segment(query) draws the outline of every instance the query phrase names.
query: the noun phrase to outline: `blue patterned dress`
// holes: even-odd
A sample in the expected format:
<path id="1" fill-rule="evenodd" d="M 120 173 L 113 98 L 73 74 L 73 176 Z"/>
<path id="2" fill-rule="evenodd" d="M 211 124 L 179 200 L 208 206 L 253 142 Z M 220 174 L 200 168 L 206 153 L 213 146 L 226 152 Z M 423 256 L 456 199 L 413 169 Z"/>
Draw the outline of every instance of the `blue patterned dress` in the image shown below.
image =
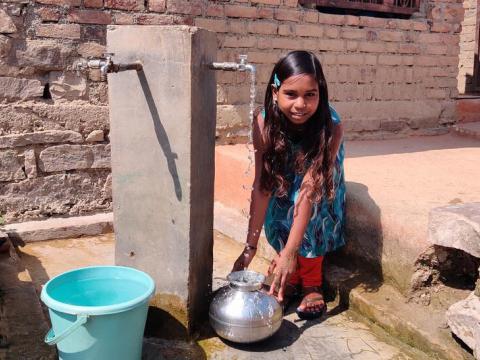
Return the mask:
<path id="1" fill-rule="evenodd" d="M 335 197 L 330 204 L 324 197 L 319 204 L 313 204 L 312 216 L 306 229 L 303 241 L 299 250 L 299 256 L 310 258 L 321 256 L 340 247 L 345 244 L 343 232 L 345 221 L 345 195 L 346 191 L 343 166 L 344 156 L 344 145 L 342 141 L 337 154 L 334 172 L 334 181 Z M 292 174 L 287 174 L 287 178 L 293 179 L 287 196 L 281 198 L 272 196 L 268 205 L 264 227 L 267 240 L 278 253 L 285 247 L 293 221 L 293 211 L 304 175 L 295 174 L 292 170 Z M 341 121 L 339 115 L 331 105 L 330 108 L 333 122 L 337 125 Z M 299 149 L 299 143 L 292 143 L 293 156 Z"/>

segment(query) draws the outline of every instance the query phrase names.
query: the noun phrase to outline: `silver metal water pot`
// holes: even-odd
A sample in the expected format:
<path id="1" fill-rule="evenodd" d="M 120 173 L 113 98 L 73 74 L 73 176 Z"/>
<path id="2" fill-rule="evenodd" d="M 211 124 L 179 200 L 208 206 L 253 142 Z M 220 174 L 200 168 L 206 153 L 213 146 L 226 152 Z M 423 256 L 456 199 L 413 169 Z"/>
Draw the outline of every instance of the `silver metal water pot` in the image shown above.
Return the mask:
<path id="1" fill-rule="evenodd" d="M 210 324 L 219 336 L 230 341 L 240 343 L 249 343 L 259 341 L 267 338 L 273 335 L 280 327 L 283 317 L 283 309 L 275 298 L 260 290 L 265 280 L 265 276 L 253 271 L 245 270 L 231 273 L 227 278 L 230 284 L 219 289 L 216 293 L 211 303 L 209 312 Z"/>

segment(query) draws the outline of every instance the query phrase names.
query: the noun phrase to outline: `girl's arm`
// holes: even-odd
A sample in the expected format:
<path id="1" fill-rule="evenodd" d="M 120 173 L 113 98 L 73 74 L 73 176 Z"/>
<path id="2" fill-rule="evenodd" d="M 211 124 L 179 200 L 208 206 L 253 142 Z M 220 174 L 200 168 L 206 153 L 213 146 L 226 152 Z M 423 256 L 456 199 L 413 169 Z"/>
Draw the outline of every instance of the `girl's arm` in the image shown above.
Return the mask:
<path id="1" fill-rule="evenodd" d="M 262 227 L 264 222 L 270 196 L 261 190 L 260 185 L 260 179 L 261 175 L 264 149 L 263 134 L 263 128 L 264 120 L 259 113 L 254 122 L 252 138 L 253 136 L 253 145 L 255 153 L 255 174 L 252 191 L 251 192 L 250 215 L 246 244 L 246 246 L 242 253 L 236 261 L 232 271 L 242 270 L 248 266 L 255 255 L 258 242 Z"/>
<path id="2" fill-rule="evenodd" d="M 294 205 L 293 222 L 285 248 L 281 251 L 273 261 L 269 271 L 274 273 L 274 278 L 270 290 L 270 294 L 274 294 L 275 290 L 278 289 L 278 300 L 283 302 L 284 292 L 288 278 L 295 272 L 297 264 L 297 254 L 303 240 L 304 235 L 310 219 L 312 210 L 312 203 L 309 197 L 313 184 L 311 172 L 307 171 L 302 183 L 297 200 Z"/>

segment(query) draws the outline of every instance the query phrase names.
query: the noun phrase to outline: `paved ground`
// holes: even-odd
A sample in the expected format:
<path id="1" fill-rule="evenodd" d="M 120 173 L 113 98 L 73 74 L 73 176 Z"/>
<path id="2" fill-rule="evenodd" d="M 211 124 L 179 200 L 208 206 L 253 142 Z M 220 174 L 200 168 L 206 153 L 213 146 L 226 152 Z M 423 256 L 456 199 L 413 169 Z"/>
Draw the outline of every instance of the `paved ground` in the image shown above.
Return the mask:
<path id="1" fill-rule="evenodd" d="M 199 339 L 195 342 L 188 343 L 181 340 L 150 338 L 145 340 L 144 359 L 291 359 L 426 359 L 424 355 L 400 344 L 380 331 L 374 331 L 364 323 L 354 320 L 348 312 L 341 312 L 335 303 L 329 303 L 329 313 L 325 319 L 309 322 L 300 320 L 292 310 L 285 318 L 281 328 L 278 333 L 268 340 L 258 344 L 240 346 L 220 340 L 207 328 L 201 332 Z M 83 266 L 113 263 L 113 251 L 114 241 L 112 233 L 100 236 L 75 239 L 46 241 L 28 244 L 19 250 L 21 260 L 30 275 L 37 290 L 50 278 L 72 268 Z M 227 275 L 234 260 L 241 249 L 241 245 L 219 233 L 215 233 L 214 260 L 214 286 L 222 286 L 221 278 Z M 257 257 L 251 267 L 258 271 L 265 272 L 268 264 L 264 259 Z"/>

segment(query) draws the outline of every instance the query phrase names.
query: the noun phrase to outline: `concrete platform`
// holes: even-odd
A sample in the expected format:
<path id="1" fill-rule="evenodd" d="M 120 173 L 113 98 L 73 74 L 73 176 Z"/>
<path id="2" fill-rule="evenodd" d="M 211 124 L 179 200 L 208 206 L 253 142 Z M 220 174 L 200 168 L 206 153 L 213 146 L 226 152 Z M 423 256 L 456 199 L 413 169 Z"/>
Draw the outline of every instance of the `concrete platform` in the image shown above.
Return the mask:
<path id="1" fill-rule="evenodd" d="M 323 320 L 307 322 L 299 320 L 292 310 L 287 314 L 281 328 L 277 334 L 268 340 L 257 344 L 239 345 L 223 341 L 216 336 L 207 325 L 199 332 L 195 341 L 185 341 L 178 322 L 167 318 L 167 322 L 157 321 L 156 314 L 149 314 L 144 345 L 144 359 L 296 359 L 366 359 L 370 360 L 385 359 L 412 359 L 425 360 L 429 357 L 421 352 L 401 343 L 378 328 L 373 329 L 365 323 L 356 319 L 354 314 L 347 312 L 336 302 L 328 302 L 330 312 Z M 113 233 L 94 237 L 58 240 L 30 243 L 18 250 L 21 261 L 37 290 L 50 278 L 64 271 L 81 266 L 108 264 L 113 263 L 114 240 Z M 214 259 L 214 288 L 225 284 L 221 279 L 228 274 L 234 260 L 243 247 L 239 243 L 215 232 Z M 250 267 L 261 272 L 266 272 L 268 261 L 257 256 Z M 37 347 L 43 347 L 40 336 L 35 338 L 37 343 L 31 343 L 30 352 L 24 358 L 35 358 Z M 26 309 L 21 316 L 28 317 L 30 312 Z M 27 331 L 25 327 L 20 326 L 19 331 Z M 14 304 L 9 304 L 10 308 L 14 308 Z M 2 289 L 5 284 L 0 282 Z M 11 353 L 13 359 L 15 354 Z"/>
<path id="2" fill-rule="evenodd" d="M 379 273 L 382 281 L 392 285 L 406 295 L 411 288 L 411 281 L 416 269 L 416 261 L 431 245 L 427 242 L 428 219 L 429 211 L 433 208 L 450 204 L 480 201 L 480 168 L 477 163 L 480 158 L 480 141 L 448 134 L 440 136 L 374 141 L 350 141 L 346 143 L 345 171 L 347 183 L 347 240 L 346 253 L 355 259 L 361 259 Z M 215 201 L 226 207 L 234 208 L 240 214 L 248 209 L 249 188 L 253 177 L 253 169 L 249 174 L 245 174 L 248 164 L 248 152 L 244 144 L 231 146 L 217 146 L 216 151 L 216 168 Z"/>

